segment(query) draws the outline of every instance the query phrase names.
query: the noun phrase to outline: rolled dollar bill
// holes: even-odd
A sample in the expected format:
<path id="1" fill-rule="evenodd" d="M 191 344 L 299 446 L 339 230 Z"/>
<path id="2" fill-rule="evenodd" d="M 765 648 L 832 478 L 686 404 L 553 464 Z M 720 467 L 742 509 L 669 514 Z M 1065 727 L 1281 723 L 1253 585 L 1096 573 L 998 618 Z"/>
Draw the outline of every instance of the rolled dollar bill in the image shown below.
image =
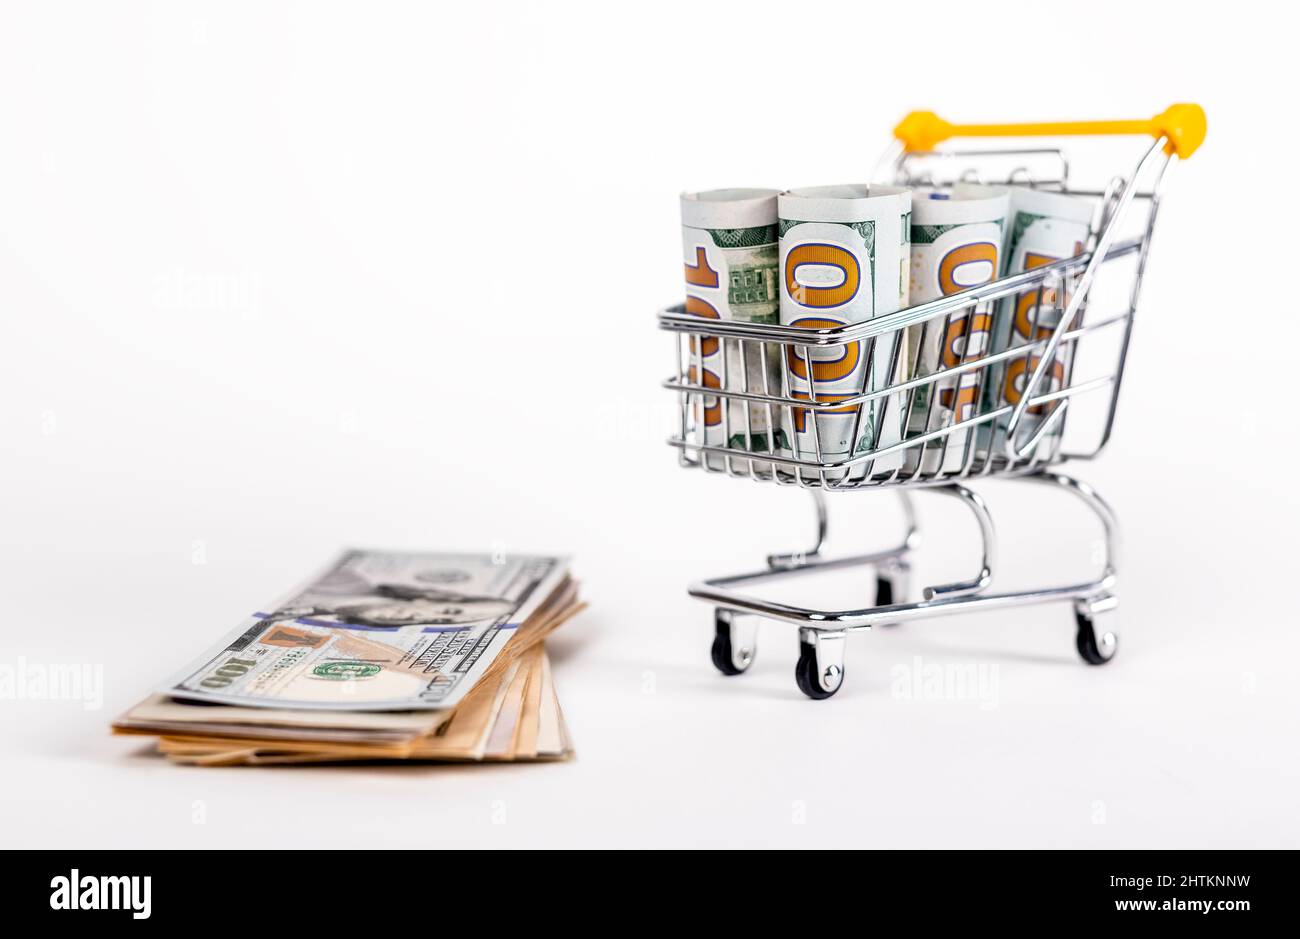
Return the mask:
<path id="1" fill-rule="evenodd" d="M 917 305 L 987 283 L 998 276 L 1009 194 L 1007 189 L 959 183 L 948 189 L 920 189 L 913 192 L 910 258 L 910 304 Z M 988 353 L 993 323 L 993 305 L 988 302 L 909 328 L 908 356 L 917 377 L 956 367 Z M 974 416 L 978 408 L 983 368 L 917 387 L 913 396 L 906 430 L 909 437 L 937 431 Z M 914 473 L 919 466 L 924 474 L 960 471 L 974 455 L 978 434 L 963 428 L 906 451 L 905 471 Z"/>
<path id="2" fill-rule="evenodd" d="M 734 320 L 771 325 L 778 322 L 777 233 L 777 189 L 725 189 L 682 194 L 681 203 L 686 297 L 685 312 L 703 319 Z M 705 336 L 690 339 L 690 381 L 703 387 L 778 396 L 782 394 L 778 345 Z M 722 397 L 701 395 L 694 405 L 695 428 L 706 446 L 725 446 L 736 449 L 770 453 L 782 444 L 779 427 L 771 419 L 777 408 L 730 398 L 724 410 Z M 708 467 L 725 470 L 728 458 L 733 469 L 749 472 L 749 461 L 706 454 Z M 755 461 L 754 469 L 769 472 L 772 464 Z M 775 425 L 777 441 L 772 440 Z"/>
<path id="3" fill-rule="evenodd" d="M 1023 187 L 1011 187 L 1003 259 L 1003 275 L 1025 272 L 1082 253 L 1089 237 L 1094 210 L 1092 201 L 1066 194 Z M 1069 299 L 1064 286 L 1032 288 L 1000 302 L 993 329 L 993 351 L 1003 351 L 1051 336 Z M 1020 402 L 1028 381 L 1039 364 L 1040 357 L 1029 350 L 1022 356 L 1012 357 L 993 370 L 987 391 L 991 407 L 1013 406 Z M 1068 384 L 1073 350 L 1061 346 L 1042 384 L 1034 391 L 1035 396 L 1062 389 Z M 1053 404 L 1026 409 L 1016 433 L 1018 441 L 1028 441 L 1047 417 Z M 1003 454 L 1009 416 L 1004 416 L 988 431 L 994 456 Z M 1064 421 L 1058 420 L 1037 447 L 1039 455 L 1049 453 L 1059 440 Z"/>
<path id="4" fill-rule="evenodd" d="M 780 321 L 784 325 L 821 329 L 866 321 L 897 311 L 905 304 L 908 291 L 908 247 L 911 192 L 904 188 L 850 184 L 790 190 L 779 197 L 780 267 Z M 896 383 L 904 356 L 899 334 L 890 333 L 871 340 L 830 347 L 786 348 L 785 364 L 792 398 L 832 403 Z M 902 394 L 890 394 L 859 405 L 820 411 L 814 418 L 809 409 L 792 408 L 783 418 L 796 458 L 835 462 L 901 442 L 903 423 Z M 861 471 L 875 475 L 902 467 L 901 455 L 896 453 L 865 463 Z"/>

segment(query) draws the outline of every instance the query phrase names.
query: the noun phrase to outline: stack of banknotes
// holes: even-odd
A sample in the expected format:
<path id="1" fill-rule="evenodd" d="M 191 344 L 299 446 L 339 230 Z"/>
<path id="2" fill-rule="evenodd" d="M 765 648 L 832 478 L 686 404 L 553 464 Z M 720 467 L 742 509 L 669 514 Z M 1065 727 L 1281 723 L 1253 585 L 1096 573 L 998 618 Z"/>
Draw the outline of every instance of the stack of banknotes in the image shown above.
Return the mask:
<path id="1" fill-rule="evenodd" d="M 958 185 L 943 189 L 851 184 L 792 189 L 727 189 L 683 194 L 680 199 L 687 314 L 701 318 L 824 329 L 867 321 L 1081 253 L 1089 237 L 1095 207 L 1091 200 L 1018 186 Z M 931 474 L 958 471 L 968 464 L 971 450 L 1000 453 L 1006 418 L 993 425 L 975 423 L 940 434 L 960 422 L 1019 401 L 1039 359 L 1028 353 L 987 369 L 959 369 L 977 358 L 1050 337 L 1067 298 L 1060 291 L 1038 289 L 962 312 L 941 329 L 942 322 L 882 333 L 875 341 L 803 348 L 704 336 L 691 338 L 688 380 L 692 385 L 762 396 L 755 402 L 707 395 L 694 403 L 694 419 L 705 446 L 824 462 L 842 462 L 866 452 L 891 448 L 874 462 L 874 472 L 900 469 Z M 865 393 L 880 393 L 862 406 L 825 409 L 814 418 L 801 408 L 773 409 L 761 398 L 780 397 L 833 403 Z M 1069 382 L 1069 352 L 1060 352 L 1036 394 L 1058 391 Z M 958 373 L 920 386 L 917 394 L 881 393 L 900 383 L 948 370 Z M 709 452 L 709 468 L 747 468 L 742 461 Z M 1026 412 L 1021 438 L 1044 419 L 1044 405 Z M 899 445 L 927 434 L 928 440 L 912 448 Z M 755 460 L 760 472 L 773 465 Z M 1059 421 L 1048 436 L 1060 435 Z"/>
<path id="2" fill-rule="evenodd" d="M 555 557 L 349 551 L 278 604 L 254 613 L 223 641 L 113 723 L 114 733 L 157 736 L 159 750 L 174 762 L 209 766 L 364 761 L 520 761 L 565 759 L 573 753 L 543 640 L 584 608 L 565 559 Z"/>

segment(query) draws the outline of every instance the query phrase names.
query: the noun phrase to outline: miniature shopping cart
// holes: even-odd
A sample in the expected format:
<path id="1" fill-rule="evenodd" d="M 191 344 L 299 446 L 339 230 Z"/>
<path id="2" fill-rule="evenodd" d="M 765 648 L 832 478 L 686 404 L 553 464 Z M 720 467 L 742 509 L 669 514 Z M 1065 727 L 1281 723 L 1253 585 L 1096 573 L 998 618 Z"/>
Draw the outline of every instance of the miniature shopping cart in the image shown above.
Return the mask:
<path id="1" fill-rule="evenodd" d="M 943 187 L 966 181 L 1035 187 L 1090 198 L 1095 208 L 1087 242 L 1079 254 L 864 322 L 821 329 L 701 319 L 679 305 L 660 311 L 659 327 L 674 334 L 678 369 L 664 385 L 679 396 L 680 425 L 670 440 L 684 466 L 813 492 L 818 538 L 809 550 L 769 556 L 764 570 L 695 583 L 688 592 L 715 607 L 712 661 L 726 675 L 742 674 L 754 660 L 758 620 L 764 617 L 799 627 L 798 687 L 814 700 L 832 696 L 843 683 L 847 633 L 944 615 L 1051 602 L 1070 603 L 1075 613 L 1077 651 L 1086 663 L 1100 666 L 1116 654 L 1117 523 L 1112 510 L 1092 487 L 1055 469 L 1065 461 L 1097 457 L 1111 435 L 1140 290 L 1167 167 L 1194 152 L 1205 137 L 1205 115 L 1199 106 L 1182 103 L 1147 121 L 953 126 L 929 112 L 914 112 L 899 124 L 878 176 L 893 184 Z M 995 556 L 994 524 L 985 502 L 968 484 L 992 478 L 1013 478 L 1075 495 L 1101 522 L 1100 574 L 1085 582 L 1013 592 L 990 592 Z M 983 555 L 976 577 L 912 592 L 910 559 L 920 542 L 911 493 L 922 488 L 960 500 L 974 515 L 982 537 Z M 1067 157 L 1061 149 L 945 151 L 934 148 L 952 137 L 1103 135 L 1138 134 L 1156 138 L 1130 174 L 1090 188 L 1071 186 Z M 897 547 L 868 554 L 833 556 L 824 553 L 828 518 L 824 492 L 892 489 L 901 501 L 907 530 Z M 1035 326 L 1019 341 L 983 349 L 924 375 L 907 357 L 924 346 L 927 333 L 974 322 L 974 312 L 1027 297 Z M 773 602 L 746 591 L 754 585 L 797 574 L 857 566 L 875 570 L 875 605 L 849 610 L 813 609 Z M 866 363 L 878 362 L 877 349 L 890 349 L 888 366 L 865 380 L 861 394 L 819 401 L 814 383 L 798 386 L 795 371 L 807 376 L 814 353 L 823 362 L 851 349 Z M 818 415 L 847 413 L 875 432 L 862 435 L 871 447 L 831 459 L 817 440 L 819 420 L 812 419 L 813 448 L 780 446 L 776 429 Z M 885 422 L 912 413 L 918 394 L 934 399 L 937 382 L 956 379 L 973 388 L 972 405 L 888 438 Z M 718 341 L 731 344 L 740 364 L 711 380 L 691 364 L 700 348 Z M 984 391 L 1015 366 L 1023 380 L 1016 403 Z M 721 433 L 706 434 L 707 414 L 722 422 Z M 754 434 L 756 409 L 773 432 Z"/>

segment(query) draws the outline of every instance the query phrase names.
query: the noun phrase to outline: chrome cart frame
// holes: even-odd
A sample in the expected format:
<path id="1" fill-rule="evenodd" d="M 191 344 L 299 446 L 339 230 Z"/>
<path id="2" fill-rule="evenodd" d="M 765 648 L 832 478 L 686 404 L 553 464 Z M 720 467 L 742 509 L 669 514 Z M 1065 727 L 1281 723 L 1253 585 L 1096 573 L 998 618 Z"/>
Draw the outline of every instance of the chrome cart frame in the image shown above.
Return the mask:
<path id="1" fill-rule="evenodd" d="M 864 322 L 818 329 L 698 318 L 679 305 L 659 312 L 659 327 L 675 335 L 677 373 L 663 384 L 679 398 L 679 428 L 670 441 L 684 467 L 811 490 L 816 508 L 817 539 L 807 551 L 769 556 L 764 570 L 698 582 L 688 592 L 715 606 L 714 665 L 726 675 L 740 674 L 753 662 L 760 617 L 798 626 L 801 649 L 795 672 L 799 688 L 812 699 L 831 697 L 843 684 L 845 639 L 850 632 L 951 614 L 1055 602 L 1073 606 L 1078 654 L 1090 665 L 1104 664 L 1116 653 L 1118 523 L 1111 508 L 1090 485 L 1055 470 L 1061 463 L 1097 457 L 1111 437 L 1138 301 L 1167 167 L 1191 154 L 1204 137 L 1204 114 L 1196 105 L 1176 105 L 1150 121 L 955 127 L 924 111 L 911 115 L 894 131 L 899 141 L 885 156 L 886 179 L 906 185 L 946 186 L 964 180 L 1031 186 L 1091 198 L 1096 207 L 1089 243 L 1079 255 Z M 1083 582 L 1011 592 L 990 592 L 996 560 L 995 528 L 989 508 L 968 483 L 981 478 L 1014 478 L 1075 496 L 1096 516 L 1103 533 L 1100 571 Z M 1131 173 L 1095 190 L 1071 188 L 1066 155 L 1058 149 L 939 151 L 933 147 L 947 137 L 1087 134 L 1142 133 L 1156 137 Z M 983 546 L 978 571 L 968 580 L 925 587 L 915 598 L 910 559 L 921 543 L 912 494 L 921 488 L 963 502 L 977 522 Z M 896 548 L 836 558 L 824 553 L 828 524 L 826 492 L 892 488 L 902 503 L 906 531 Z M 958 364 L 927 372 L 917 366 L 928 330 L 942 329 L 945 338 L 969 329 L 975 313 L 1032 293 L 1033 328 L 1024 340 L 962 356 Z M 852 567 L 875 568 L 875 605 L 832 611 L 776 603 L 748 592 L 755 585 L 800 574 Z M 862 393 L 819 401 L 813 382 L 797 394 L 795 370 L 811 376 L 815 354 L 853 347 L 866 365 Z M 818 415 L 853 413 L 855 439 L 865 423 L 877 445 L 834 460 L 823 452 Z M 977 387 L 969 417 L 952 410 L 935 425 L 936 382 L 956 377 Z M 918 393 L 928 396 L 929 411 L 920 432 L 907 428 L 899 441 L 884 445 L 883 422 L 914 413 Z M 1080 437 L 1064 417 L 1085 395 L 1100 403 L 1099 419 Z M 1026 378 L 1015 403 L 987 392 L 1014 361 Z M 696 367 L 706 342 L 731 344 L 712 383 Z M 800 448 L 776 432 L 811 416 L 813 446 Z M 1102 310 L 1097 284 L 1116 280 L 1117 309 Z M 872 375 L 877 345 L 891 350 L 887 375 Z M 754 409 L 766 415 L 771 436 L 754 435 Z M 721 426 L 721 439 L 705 442 L 708 414 Z M 980 168 L 991 161 L 1011 164 L 1010 172 L 995 176 Z M 1088 372 L 1083 360 L 1100 350 L 1103 368 Z M 780 387 L 768 378 L 779 360 Z M 1029 170 L 1029 163 L 1049 165 L 1048 173 Z M 741 364 L 727 375 L 729 356 Z"/>

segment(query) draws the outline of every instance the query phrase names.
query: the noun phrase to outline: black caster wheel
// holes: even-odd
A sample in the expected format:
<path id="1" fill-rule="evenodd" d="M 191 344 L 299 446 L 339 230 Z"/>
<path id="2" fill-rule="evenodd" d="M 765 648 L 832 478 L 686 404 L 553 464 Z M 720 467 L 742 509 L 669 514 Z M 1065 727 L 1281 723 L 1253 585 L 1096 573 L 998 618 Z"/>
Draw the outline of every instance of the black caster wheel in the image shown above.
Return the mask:
<path id="1" fill-rule="evenodd" d="M 752 661 L 752 654 L 738 666 L 734 653 L 732 638 L 732 629 L 730 623 L 723 621 L 717 621 L 715 627 L 715 637 L 712 644 L 711 653 L 712 662 L 721 673 L 728 676 L 734 676 L 744 673 Z"/>
<path id="2" fill-rule="evenodd" d="M 832 687 L 828 690 L 822 683 L 815 647 L 808 643 L 801 643 L 799 657 L 795 669 L 796 682 L 800 690 L 811 699 L 822 700 L 830 697 L 838 691 L 843 682 L 844 670 L 841 666 L 829 666 L 836 670 Z"/>
<path id="3" fill-rule="evenodd" d="M 1093 617 L 1086 613 L 1076 611 L 1076 648 L 1082 659 L 1089 665 L 1104 665 L 1113 658 L 1117 651 L 1117 636 L 1112 632 L 1104 632 L 1099 638 L 1097 634 Z"/>
<path id="4" fill-rule="evenodd" d="M 876 591 L 874 604 L 877 608 L 910 602 L 911 567 L 900 559 L 879 566 L 876 573 Z M 881 623 L 885 626 L 894 626 L 898 623 Z"/>

